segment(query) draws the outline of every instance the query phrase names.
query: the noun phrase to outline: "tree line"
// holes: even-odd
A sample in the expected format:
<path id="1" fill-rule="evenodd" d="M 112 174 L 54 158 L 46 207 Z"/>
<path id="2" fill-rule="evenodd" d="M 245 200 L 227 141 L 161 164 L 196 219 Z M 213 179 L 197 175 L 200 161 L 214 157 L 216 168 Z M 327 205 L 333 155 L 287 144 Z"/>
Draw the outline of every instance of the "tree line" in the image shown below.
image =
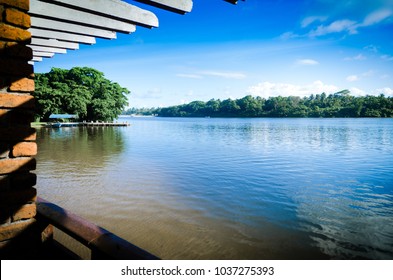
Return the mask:
<path id="1" fill-rule="evenodd" d="M 161 108 L 141 108 L 143 109 L 132 108 L 122 113 L 129 114 L 152 115 L 163 117 L 266 117 L 304 117 L 327 118 L 348 118 L 371 117 L 393 117 L 393 97 L 386 97 L 382 94 L 378 96 L 366 95 L 368 96 L 352 96 L 348 90 L 344 90 L 330 95 L 324 93 L 320 94 L 312 95 L 303 98 L 295 96 L 283 97 L 283 96 L 264 98 L 258 96 L 254 97 L 250 95 L 235 100 L 231 99 L 222 100 L 218 99 L 212 99 L 206 102 L 200 101 L 194 101 L 186 104 Z"/>
<path id="2" fill-rule="evenodd" d="M 74 114 L 78 115 L 79 121 L 112 121 L 117 118 L 128 104 L 127 94 L 129 94 L 129 90 L 120 86 L 120 85 L 105 78 L 103 73 L 92 68 L 84 67 L 75 67 L 69 70 L 57 68 L 52 68 L 50 72 L 35 74 L 35 90 L 34 94 L 36 102 L 36 119 L 42 121 L 48 121 L 51 114 Z"/>

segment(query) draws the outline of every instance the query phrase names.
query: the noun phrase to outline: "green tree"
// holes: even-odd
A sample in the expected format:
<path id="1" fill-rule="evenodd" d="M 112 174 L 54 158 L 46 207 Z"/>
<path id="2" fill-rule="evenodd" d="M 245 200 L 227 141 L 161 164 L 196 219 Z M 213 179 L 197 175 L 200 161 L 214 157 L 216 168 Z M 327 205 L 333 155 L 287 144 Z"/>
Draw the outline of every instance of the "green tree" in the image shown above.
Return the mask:
<path id="1" fill-rule="evenodd" d="M 240 111 L 241 109 L 239 105 L 237 104 L 236 100 L 233 100 L 229 98 L 230 99 L 223 100 L 220 105 L 220 110 L 223 116 L 230 117 L 236 117 Z"/>
<path id="2" fill-rule="evenodd" d="M 254 97 L 250 95 L 235 100 L 227 99 L 223 101 L 212 99 L 207 102 L 199 101 L 194 101 L 188 104 L 155 109 L 153 108 L 138 109 L 139 111 L 164 117 L 201 117 L 205 116 L 218 117 L 319 117 L 329 118 L 338 117 L 348 118 L 359 117 L 393 117 L 393 97 L 386 97 L 382 94 L 378 96 L 362 96 L 356 97 L 350 95 L 348 90 L 344 90 L 328 96 L 324 93 L 301 98 L 296 96 L 282 97 L 283 96 L 271 97 L 266 100 L 260 97 Z M 130 109 L 132 112 L 136 109 Z"/>
<path id="3" fill-rule="evenodd" d="M 122 87 L 117 83 L 111 81 L 105 78 L 103 73 L 92 68 L 84 67 L 76 67 L 69 70 L 54 68 L 48 73 L 36 74 L 36 89 L 34 95 L 36 98 L 36 112 L 39 118 L 44 121 L 48 121 L 50 114 L 55 113 L 60 113 L 77 114 L 81 121 L 113 121 L 124 109 L 128 104 L 127 99 L 128 89 Z"/>

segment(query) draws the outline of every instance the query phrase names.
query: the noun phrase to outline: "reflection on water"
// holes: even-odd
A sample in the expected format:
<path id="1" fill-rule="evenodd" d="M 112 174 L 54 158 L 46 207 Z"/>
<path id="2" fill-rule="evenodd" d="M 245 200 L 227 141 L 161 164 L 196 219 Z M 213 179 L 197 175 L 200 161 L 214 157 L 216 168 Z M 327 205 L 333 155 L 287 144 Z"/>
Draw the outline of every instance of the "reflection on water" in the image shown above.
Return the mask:
<path id="1" fill-rule="evenodd" d="M 38 184 L 40 195 L 93 221 L 138 245 L 165 259 L 353 259 L 358 258 L 393 259 L 393 188 L 393 120 L 361 119 L 190 119 L 133 118 L 131 127 L 119 128 L 62 128 L 57 130 L 39 129 Z"/>

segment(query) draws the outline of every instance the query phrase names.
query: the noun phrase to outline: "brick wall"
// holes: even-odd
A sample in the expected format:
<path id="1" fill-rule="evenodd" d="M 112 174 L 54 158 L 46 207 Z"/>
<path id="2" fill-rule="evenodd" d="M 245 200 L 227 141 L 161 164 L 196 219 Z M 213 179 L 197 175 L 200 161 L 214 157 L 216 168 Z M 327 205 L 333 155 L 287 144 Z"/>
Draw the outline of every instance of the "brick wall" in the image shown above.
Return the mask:
<path id="1" fill-rule="evenodd" d="M 37 147 L 35 142 L 36 134 L 34 129 L 30 125 L 34 115 L 34 99 L 31 94 L 34 90 L 34 73 L 33 66 L 28 63 L 32 56 L 32 50 L 25 45 L 30 42 L 31 36 L 27 29 L 30 27 L 30 18 L 27 12 L 29 8 L 29 0 L 0 0 L 0 255 L 7 257 L 10 251 L 14 253 L 14 257 L 18 255 L 23 257 L 18 250 L 27 250 L 26 244 L 30 242 L 25 233 L 35 224 L 36 207 L 35 203 L 37 190 L 33 187 L 36 183 L 36 175 L 30 172 L 35 169 L 36 163 L 34 157 L 37 152 Z M 24 236 L 22 241 L 19 239 Z"/>

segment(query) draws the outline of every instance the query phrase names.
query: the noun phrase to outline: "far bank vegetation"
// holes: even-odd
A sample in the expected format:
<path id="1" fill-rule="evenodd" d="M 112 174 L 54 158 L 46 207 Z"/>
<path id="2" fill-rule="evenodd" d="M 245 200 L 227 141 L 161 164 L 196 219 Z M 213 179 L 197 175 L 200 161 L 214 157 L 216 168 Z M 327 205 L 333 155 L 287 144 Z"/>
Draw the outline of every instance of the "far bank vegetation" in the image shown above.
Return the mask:
<path id="1" fill-rule="evenodd" d="M 352 96 L 348 90 L 344 90 L 330 95 L 324 93 L 302 98 L 295 96 L 284 97 L 280 96 L 266 99 L 258 96 L 256 97 L 249 95 L 239 99 L 228 99 L 224 100 L 216 99 L 212 99 L 206 102 L 202 101 L 194 101 L 187 104 L 180 105 L 162 108 L 130 108 L 122 114 L 149 115 L 153 115 L 161 117 L 248 117 L 252 118 L 259 117 L 295 117 L 302 118 L 306 117 L 319 118 L 350 118 L 373 117 L 393 117 L 393 97 L 386 97 L 382 94 L 378 96 L 366 95 L 368 96 Z"/>

